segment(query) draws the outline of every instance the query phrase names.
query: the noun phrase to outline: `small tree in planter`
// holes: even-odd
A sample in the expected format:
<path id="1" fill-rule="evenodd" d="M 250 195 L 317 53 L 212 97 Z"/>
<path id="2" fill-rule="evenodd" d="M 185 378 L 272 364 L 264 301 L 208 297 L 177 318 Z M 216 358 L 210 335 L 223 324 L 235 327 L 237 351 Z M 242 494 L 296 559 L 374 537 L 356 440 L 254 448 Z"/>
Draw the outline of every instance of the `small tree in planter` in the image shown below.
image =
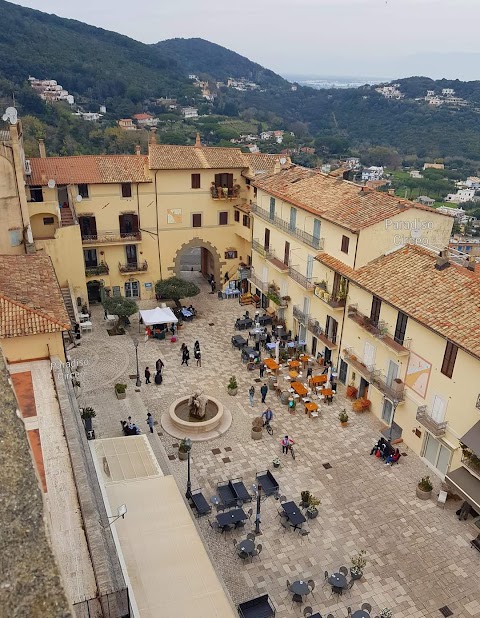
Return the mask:
<path id="1" fill-rule="evenodd" d="M 393 618 L 393 614 L 391 610 L 388 608 L 384 608 L 380 611 L 379 616 L 379 618 Z"/>
<path id="2" fill-rule="evenodd" d="M 134 314 L 138 311 L 138 305 L 134 300 L 122 297 L 107 297 L 103 302 L 103 306 L 107 313 L 109 314 L 118 316 L 118 319 L 108 334 L 115 335 L 125 334 L 124 327 L 127 323 L 128 317 Z"/>
<path id="3" fill-rule="evenodd" d="M 280 460 L 277 456 L 275 459 L 273 459 L 272 463 L 274 467 L 275 468 L 279 468 L 281 464 Z"/>
<path id="4" fill-rule="evenodd" d="M 361 550 L 360 552 L 353 557 L 351 561 L 352 565 L 350 569 L 350 574 L 351 572 L 352 579 L 356 580 L 360 579 L 363 575 L 363 571 L 367 563 L 366 552 L 365 550 Z"/>
<path id="5" fill-rule="evenodd" d="M 227 386 L 227 390 L 229 394 L 229 395 L 233 396 L 237 394 L 238 390 L 238 384 L 235 376 L 231 376 L 231 377 Z"/>
<path id="6" fill-rule="evenodd" d="M 191 445 L 191 440 L 187 439 L 189 438 L 185 438 L 183 439 L 182 439 L 179 445 L 178 451 L 178 455 L 180 460 L 184 460 L 188 459 L 188 454 L 191 449 L 192 443 Z"/>
<path id="7" fill-rule="evenodd" d="M 96 415 L 96 414 L 95 410 L 91 407 L 86 407 L 82 409 L 81 413 L 81 417 L 84 422 L 86 432 L 87 431 L 91 431 L 93 428 L 92 420 Z"/>
<path id="8" fill-rule="evenodd" d="M 424 476 L 418 483 L 416 490 L 416 494 L 419 499 L 424 500 L 429 500 L 431 497 L 433 486 L 429 476 Z"/>
<path id="9" fill-rule="evenodd" d="M 115 385 L 115 392 L 117 399 L 125 399 L 126 397 L 126 393 L 127 385 L 125 384 L 118 383 L 116 384 Z"/>
<path id="10" fill-rule="evenodd" d="M 349 418 L 347 413 L 345 409 L 343 409 L 339 414 L 338 418 L 342 426 L 346 426 Z"/>
<path id="11" fill-rule="evenodd" d="M 259 440 L 262 438 L 263 432 L 263 421 L 262 417 L 257 417 L 253 419 L 252 424 L 251 437 L 255 440 Z"/>
<path id="12" fill-rule="evenodd" d="M 301 501 L 300 506 L 304 508 L 308 507 L 310 503 L 310 499 L 311 495 L 309 491 L 306 490 L 301 492 Z"/>
<path id="13" fill-rule="evenodd" d="M 310 495 L 309 501 L 309 505 L 306 511 L 306 514 L 309 519 L 313 519 L 317 517 L 319 512 L 317 508 L 317 506 L 322 502 L 314 496 Z"/>

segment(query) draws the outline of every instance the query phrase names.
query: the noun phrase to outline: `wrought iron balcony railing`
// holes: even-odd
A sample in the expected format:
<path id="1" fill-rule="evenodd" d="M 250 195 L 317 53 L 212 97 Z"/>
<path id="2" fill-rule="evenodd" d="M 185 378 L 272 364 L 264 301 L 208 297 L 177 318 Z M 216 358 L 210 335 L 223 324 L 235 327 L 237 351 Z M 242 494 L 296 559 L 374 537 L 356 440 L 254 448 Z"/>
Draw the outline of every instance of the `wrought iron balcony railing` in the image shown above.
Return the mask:
<path id="1" fill-rule="evenodd" d="M 306 326 L 308 323 L 308 314 L 301 310 L 299 306 L 294 304 L 293 309 L 293 317 L 294 317 L 300 322 Z"/>
<path id="2" fill-rule="evenodd" d="M 130 263 L 119 263 L 119 271 L 122 273 L 142 272 L 148 270 L 148 265 L 146 260 L 142 262 Z"/>
<path id="3" fill-rule="evenodd" d="M 388 400 L 392 401 L 403 402 L 405 399 L 405 387 L 403 381 L 395 382 L 394 380 L 390 383 L 386 376 L 378 370 L 374 370 L 372 374 L 371 381 L 372 385 L 384 395 Z"/>
<path id="4" fill-rule="evenodd" d="M 285 221 L 281 218 L 274 214 L 272 215 L 270 211 L 262 208 L 255 203 L 251 203 L 251 211 L 266 221 L 267 221 L 288 234 L 298 239 L 308 245 L 318 250 L 324 250 L 324 238 L 318 238 L 307 232 L 296 227 L 290 226 L 289 222 Z"/>
<path id="5" fill-rule="evenodd" d="M 140 231 L 132 232 L 128 232 L 122 231 L 118 233 L 106 231 L 89 235 L 85 234 L 82 234 L 82 244 L 97 244 L 117 242 L 132 242 L 141 241 L 142 236 Z"/>
<path id="6" fill-rule="evenodd" d="M 422 405 L 417 408 L 416 419 L 419 422 L 430 431 L 433 435 L 439 437 L 444 435 L 447 427 L 447 421 L 440 422 L 434 419 L 426 405 Z"/>
<path id="7" fill-rule="evenodd" d="M 394 336 L 388 330 L 386 323 L 380 320 L 376 324 L 367 316 L 358 311 L 357 304 L 348 305 L 348 317 L 358 325 L 373 336 L 381 341 L 398 355 L 405 355 L 409 354 L 411 342 L 411 339 L 404 339 L 402 343 L 396 340 Z"/>
<path id="8" fill-rule="evenodd" d="M 288 273 L 290 277 L 306 290 L 312 290 L 313 286 L 312 279 L 308 278 L 291 266 Z"/>
<path id="9" fill-rule="evenodd" d="M 105 275 L 109 273 L 109 268 L 107 264 L 103 262 L 102 262 L 96 266 L 86 266 L 85 269 L 85 273 L 86 277 Z"/>

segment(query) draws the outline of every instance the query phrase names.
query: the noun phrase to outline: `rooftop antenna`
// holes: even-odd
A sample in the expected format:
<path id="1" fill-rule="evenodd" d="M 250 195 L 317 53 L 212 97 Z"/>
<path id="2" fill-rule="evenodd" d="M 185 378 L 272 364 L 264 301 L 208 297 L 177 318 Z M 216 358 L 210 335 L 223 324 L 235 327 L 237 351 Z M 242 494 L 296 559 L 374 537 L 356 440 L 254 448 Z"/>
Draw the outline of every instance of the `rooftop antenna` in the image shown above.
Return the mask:
<path id="1" fill-rule="evenodd" d="M 105 528 L 109 527 L 116 521 L 120 518 L 124 519 L 125 515 L 127 512 L 127 508 L 126 504 L 123 504 L 118 507 L 117 508 L 117 515 L 109 516 L 108 515 L 108 519 L 112 519 L 112 520 L 107 526 L 103 526 L 103 524 L 101 525 Z"/>

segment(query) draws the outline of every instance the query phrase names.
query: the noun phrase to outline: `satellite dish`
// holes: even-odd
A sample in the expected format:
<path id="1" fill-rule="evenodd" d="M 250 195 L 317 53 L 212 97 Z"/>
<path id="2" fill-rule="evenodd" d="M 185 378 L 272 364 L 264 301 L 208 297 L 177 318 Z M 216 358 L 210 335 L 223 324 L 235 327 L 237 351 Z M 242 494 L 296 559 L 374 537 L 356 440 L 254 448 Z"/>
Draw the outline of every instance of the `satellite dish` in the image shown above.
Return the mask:
<path id="1" fill-rule="evenodd" d="M 15 107 L 8 107 L 2 117 L 2 120 L 7 121 L 8 121 L 13 125 L 17 124 L 18 116 L 18 115 L 17 111 Z"/>
<path id="2" fill-rule="evenodd" d="M 56 184 L 56 183 L 54 179 L 49 179 L 47 184 L 48 188 L 52 189 L 55 188 Z"/>
<path id="3" fill-rule="evenodd" d="M 286 158 L 283 157 L 279 159 L 280 164 L 283 165 L 286 163 Z"/>
<path id="4" fill-rule="evenodd" d="M 81 195 L 77 195 L 76 197 L 76 201 L 79 202 L 81 202 L 83 198 L 82 197 Z"/>

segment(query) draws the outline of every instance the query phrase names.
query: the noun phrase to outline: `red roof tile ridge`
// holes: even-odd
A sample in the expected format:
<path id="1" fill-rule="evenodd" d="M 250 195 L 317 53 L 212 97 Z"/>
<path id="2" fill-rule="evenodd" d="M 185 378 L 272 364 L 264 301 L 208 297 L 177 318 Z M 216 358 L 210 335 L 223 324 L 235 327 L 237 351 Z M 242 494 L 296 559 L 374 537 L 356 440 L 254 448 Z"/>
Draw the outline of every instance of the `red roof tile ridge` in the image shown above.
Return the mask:
<path id="1" fill-rule="evenodd" d="M 65 324 L 43 312 L 33 308 L 9 297 L 3 293 L 0 292 L 0 298 L 8 303 L 16 306 L 30 313 L 32 313 L 48 321 L 61 327 L 65 330 L 70 330 L 71 326 L 70 324 Z"/>

